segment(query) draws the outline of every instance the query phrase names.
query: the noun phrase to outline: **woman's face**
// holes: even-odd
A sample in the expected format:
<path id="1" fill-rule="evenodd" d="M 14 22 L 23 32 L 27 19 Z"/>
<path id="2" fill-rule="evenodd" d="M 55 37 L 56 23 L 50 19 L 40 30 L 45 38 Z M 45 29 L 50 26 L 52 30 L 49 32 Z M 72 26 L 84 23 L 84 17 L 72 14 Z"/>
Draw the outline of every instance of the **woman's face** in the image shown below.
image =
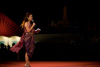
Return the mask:
<path id="1" fill-rule="evenodd" d="M 31 21 L 33 20 L 33 16 L 31 15 L 29 15 L 28 20 Z"/>

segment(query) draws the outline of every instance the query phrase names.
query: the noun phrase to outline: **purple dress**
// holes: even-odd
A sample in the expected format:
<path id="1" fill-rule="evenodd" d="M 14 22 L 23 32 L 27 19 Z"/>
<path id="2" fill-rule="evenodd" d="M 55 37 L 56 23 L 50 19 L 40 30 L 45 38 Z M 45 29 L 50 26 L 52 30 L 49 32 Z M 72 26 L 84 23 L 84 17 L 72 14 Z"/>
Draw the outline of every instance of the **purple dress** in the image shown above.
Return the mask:
<path id="1" fill-rule="evenodd" d="M 22 36 L 21 37 L 20 41 L 17 43 L 11 48 L 9 49 L 13 52 L 14 52 L 18 53 L 22 47 L 25 47 L 25 51 L 27 52 L 29 58 L 33 58 L 32 57 L 35 47 L 34 33 L 36 33 L 38 32 L 34 30 L 34 28 L 30 31 L 32 32 L 27 32 L 26 28 L 24 26 L 24 32 Z M 31 23 L 29 27 L 30 29 L 31 25 Z"/>

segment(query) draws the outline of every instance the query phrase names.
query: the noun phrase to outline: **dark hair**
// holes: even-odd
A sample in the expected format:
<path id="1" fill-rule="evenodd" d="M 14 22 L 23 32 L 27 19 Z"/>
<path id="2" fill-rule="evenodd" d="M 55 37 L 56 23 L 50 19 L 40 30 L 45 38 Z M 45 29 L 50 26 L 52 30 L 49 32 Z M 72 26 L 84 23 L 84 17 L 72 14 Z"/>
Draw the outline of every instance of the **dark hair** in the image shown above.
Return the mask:
<path id="1" fill-rule="evenodd" d="M 24 27 L 25 22 L 29 21 L 28 20 L 28 17 L 33 14 L 31 12 L 27 12 L 25 15 L 24 19 L 21 25 L 23 29 Z"/>
<path id="2" fill-rule="evenodd" d="M 28 17 L 33 14 L 29 12 L 28 11 L 25 15 L 24 19 L 26 23 L 28 21 Z"/>

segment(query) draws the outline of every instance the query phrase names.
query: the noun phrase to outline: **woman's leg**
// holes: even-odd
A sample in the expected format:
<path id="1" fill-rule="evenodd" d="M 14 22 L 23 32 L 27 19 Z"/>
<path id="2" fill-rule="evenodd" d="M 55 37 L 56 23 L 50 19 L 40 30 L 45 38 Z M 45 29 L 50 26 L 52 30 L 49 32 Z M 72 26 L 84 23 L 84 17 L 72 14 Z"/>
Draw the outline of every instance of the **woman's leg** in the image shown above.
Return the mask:
<path id="1" fill-rule="evenodd" d="M 28 57 L 28 64 L 30 64 L 29 59 Z"/>
<path id="2" fill-rule="evenodd" d="M 28 57 L 28 64 L 30 65 L 30 62 L 29 62 L 29 57 Z M 27 55 L 28 56 L 28 55 Z"/>
<path id="3" fill-rule="evenodd" d="M 29 65 L 29 59 L 26 51 L 25 56 L 26 65 Z"/>

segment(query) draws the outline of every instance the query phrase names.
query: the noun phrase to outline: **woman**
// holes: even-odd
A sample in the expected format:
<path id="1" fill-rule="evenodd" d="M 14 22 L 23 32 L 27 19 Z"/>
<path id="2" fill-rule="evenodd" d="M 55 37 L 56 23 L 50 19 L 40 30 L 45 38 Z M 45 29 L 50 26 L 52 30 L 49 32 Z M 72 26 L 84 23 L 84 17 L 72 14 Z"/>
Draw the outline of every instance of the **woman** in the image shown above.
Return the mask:
<path id="1" fill-rule="evenodd" d="M 30 67 L 29 61 L 30 57 L 31 59 L 34 51 L 35 46 L 34 33 L 39 33 L 40 30 L 38 29 L 39 30 L 34 30 L 34 26 L 37 24 L 33 23 L 32 26 L 30 22 L 34 19 L 33 18 L 32 13 L 28 13 L 30 12 L 26 13 L 25 17 L 21 25 L 22 27 L 23 29 L 24 27 L 24 32 L 19 42 L 16 44 L 11 48 L 9 49 L 13 52 L 14 52 L 18 53 L 21 48 L 24 47 L 25 47 L 25 58 L 26 64 L 25 65 L 26 67 Z"/>

